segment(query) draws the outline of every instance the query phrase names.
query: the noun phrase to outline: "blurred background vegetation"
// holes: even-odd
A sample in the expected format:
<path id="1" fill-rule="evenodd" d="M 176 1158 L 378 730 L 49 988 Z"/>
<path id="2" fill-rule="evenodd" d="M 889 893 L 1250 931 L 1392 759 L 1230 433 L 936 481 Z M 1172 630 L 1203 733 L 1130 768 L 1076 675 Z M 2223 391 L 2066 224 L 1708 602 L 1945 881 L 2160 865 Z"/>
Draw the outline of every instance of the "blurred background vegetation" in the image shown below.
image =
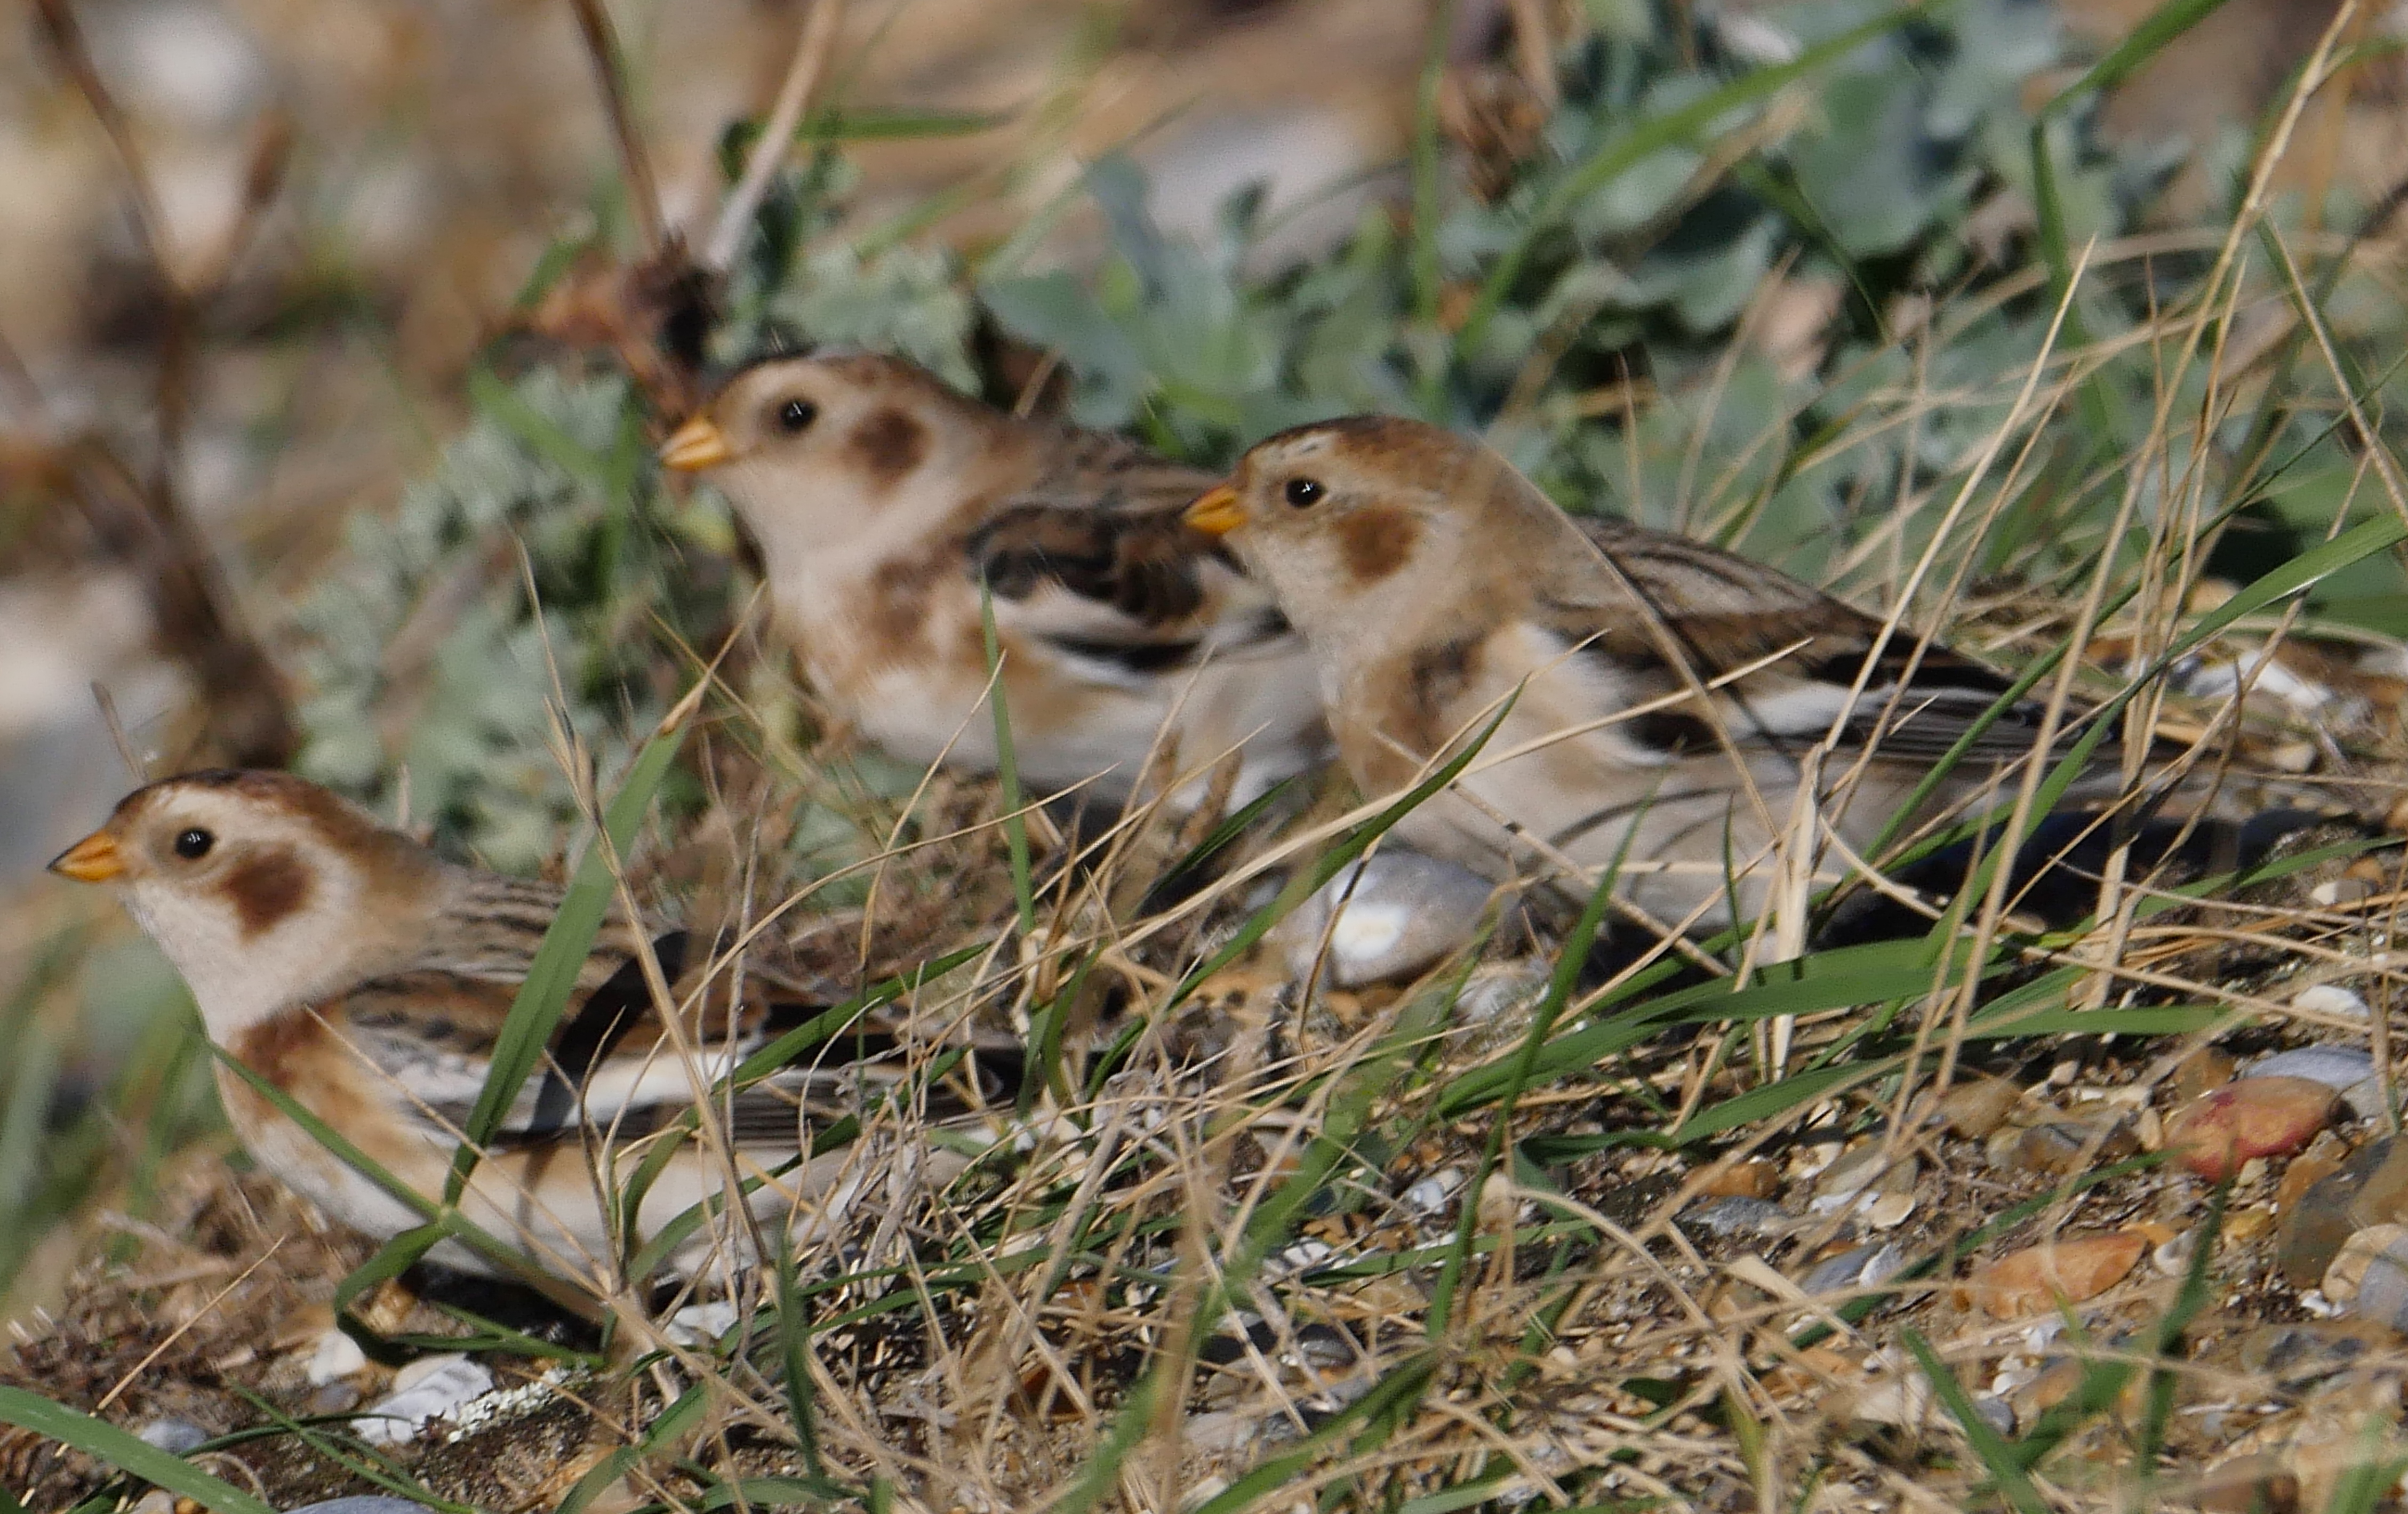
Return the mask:
<path id="1" fill-rule="evenodd" d="M 2253 0 L 2148 9 L 2115 0 L 1799 1 L 1712 7 L 1662 0 L 853 0 L 805 127 L 730 275 L 704 344 L 723 363 L 786 336 L 901 351 L 998 402 L 1046 405 L 1210 465 L 1278 425 L 1372 407 L 1484 431 L 1563 500 L 1715 538 L 1869 603 L 1891 604 L 1927 548 L 1944 566 L 1917 613 L 1941 624 L 1980 616 L 1988 595 L 2077 588 L 2104 553 L 2142 575 L 2174 537 L 2201 540 L 2210 572 L 2246 578 L 2374 507 L 2349 401 L 2379 425 L 2404 384 L 2393 202 L 2408 124 L 2388 12 L 2346 14 L 2318 88 L 2262 186 L 2246 173 L 2333 7 Z M 104 900 L 71 897 L 38 869 L 132 784 L 91 686 L 105 686 L 141 763 L 285 759 L 500 868 L 534 871 L 558 856 L 574 818 L 555 740 L 572 730 L 606 774 L 738 622 L 752 591 L 724 510 L 670 501 L 649 460 L 666 416 L 588 318 L 587 296 L 643 249 L 651 201 L 625 171 L 573 5 L 525 0 L 404 7 L 355 0 L 24 0 L 0 25 L 0 1279 L 22 1312 L 93 1242 L 95 1203 L 136 1211 L 160 1158 L 213 1128 L 204 1063 L 172 976 Z M 635 135 L 666 223 L 702 236 L 779 83 L 808 6 L 759 0 L 611 6 Z M 811 734 L 781 664 L 762 656 L 737 673 L 800 782 L 790 847 L 797 871 L 823 870 L 853 843 L 841 806 L 794 754 Z M 2378 558 L 2325 582 L 2310 621 L 2329 635 L 2408 632 L 2408 578 Z M 2163 311 L 2213 311 L 2205 352 L 2169 351 Z M 2218 259 L 2232 226 L 2263 212 L 2280 237 L 2240 239 L 2245 279 Z M 864 758 L 846 784 L 891 798 L 910 778 Z M 1985 645 L 2045 645 L 2046 608 Z M 2307 307 L 2329 328 L 2335 358 L 2311 360 Z M 1950 503 L 1977 476 L 1994 492 L 1970 517 Z"/>

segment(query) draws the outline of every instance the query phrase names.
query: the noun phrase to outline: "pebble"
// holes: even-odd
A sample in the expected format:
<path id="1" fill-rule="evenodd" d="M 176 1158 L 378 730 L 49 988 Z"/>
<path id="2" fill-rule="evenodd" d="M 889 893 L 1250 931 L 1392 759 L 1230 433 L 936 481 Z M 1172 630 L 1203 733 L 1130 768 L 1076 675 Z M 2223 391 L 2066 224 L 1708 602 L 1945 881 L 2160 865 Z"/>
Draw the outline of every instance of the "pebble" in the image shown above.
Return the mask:
<path id="1" fill-rule="evenodd" d="M 1386 850 L 1346 866 L 1296 909 L 1279 928 L 1290 971 L 1300 978 L 1312 971 L 1317 955 L 1322 961 L 1324 980 L 1347 990 L 1411 977 L 1471 942 L 1494 893 L 1493 883 L 1455 864 L 1400 850 Z"/>
<path id="2" fill-rule="evenodd" d="M 185 1456 L 210 1439 L 209 1433 L 188 1421 L 172 1417 L 165 1417 L 149 1421 L 136 1431 L 137 1437 L 149 1445 L 176 1456 Z"/>
<path id="3" fill-rule="evenodd" d="M 2381 1112 L 2381 1091 L 2372 1056 L 2359 1049 L 2334 1045 L 2313 1045 L 2277 1053 L 2254 1064 L 2247 1075 L 2251 1078 L 2296 1077 L 2337 1090 L 2344 1104 L 2357 1116 L 2369 1117 Z"/>
<path id="4" fill-rule="evenodd" d="M 1446 1207 L 1451 1196 L 1464 1182 L 1463 1173 L 1450 1167 L 1423 1178 L 1408 1187 L 1400 1196 L 1400 1202 L 1407 1207 L 1422 1215 L 1436 1215 Z"/>
<path id="5" fill-rule="evenodd" d="M 2180 1491 L 2178 1505 L 2210 1514 L 2273 1514 L 2297 1508 L 2300 1496 L 2299 1479 L 2272 1452 L 2253 1452 L 2235 1457 L 2206 1472 L 2186 1488 Z"/>
<path id="6" fill-rule="evenodd" d="M 2086 1363 L 2070 1358 L 2060 1357 L 2050 1362 L 2029 1379 L 2026 1397 L 2032 1410 L 2042 1413 L 2053 1407 L 2079 1388 L 2086 1376 Z"/>
<path id="7" fill-rule="evenodd" d="M 2408 1149 L 2393 1136 L 2369 1142 L 2340 1163 L 2338 1169 L 2310 1184 L 2294 1204 L 2285 1207 L 2277 1236 L 2277 1261 L 2285 1278 L 2297 1288 L 2315 1288 L 2349 1235 L 2366 1226 L 2402 1217 L 2402 1200 L 2408 1200 Z"/>
<path id="8" fill-rule="evenodd" d="M 306 1368 L 306 1380 L 314 1387 L 331 1384 L 366 1368 L 369 1362 L 358 1342 L 338 1328 L 328 1328 L 318 1337 Z"/>
<path id="9" fill-rule="evenodd" d="M 2271 1200 L 2276 1212 L 2287 1219 L 2299 1210 L 2315 1185 L 2342 1169 L 2352 1156 L 2352 1148 L 2329 1129 L 2289 1161 Z"/>
<path id="10" fill-rule="evenodd" d="M 719 1341 L 737 1321 L 739 1310 L 732 1301 L 719 1300 L 690 1305 L 677 1310 L 666 1322 L 664 1334 L 672 1344 L 689 1349 L 710 1347 Z"/>
<path id="11" fill-rule="evenodd" d="M 1839 1160 L 1844 1147 L 1836 1137 L 1801 1143 L 1791 1150 L 1785 1168 L 1786 1177 L 1792 1181 L 1818 1177 Z"/>
<path id="12" fill-rule="evenodd" d="M 1811 1297 L 1880 1286 L 1901 1270 L 1908 1260 L 1903 1250 L 1893 1243 L 1878 1247 L 1856 1246 L 1815 1264 L 1799 1282 L 1800 1291 Z"/>
<path id="13" fill-rule="evenodd" d="M 2275 1222 L 2275 1211 L 2264 1206 L 2254 1206 L 2229 1212 L 2222 1233 L 2222 1239 L 2229 1243 L 2241 1244 L 2255 1240 L 2273 1229 Z"/>
<path id="14" fill-rule="evenodd" d="M 352 1421 L 353 1430 L 371 1444 L 394 1445 L 413 1439 L 429 1421 L 446 1416 L 494 1387 L 490 1372 L 463 1354 L 448 1353 L 421 1358 L 404 1366 L 395 1375 L 392 1392 Z"/>
<path id="15" fill-rule="evenodd" d="M 2119 1161 L 2139 1150 L 2139 1142 L 2128 1121 L 2119 1120 L 2102 1133 L 2099 1126 L 2063 1119 L 2020 1129 L 2005 1128 L 1993 1135 L 1988 1154 L 1992 1165 L 2005 1170 L 2060 1178 L 2100 1164 Z"/>
<path id="16" fill-rule="evenodd" d="M 2016 1251 L 1979 1269 L 1967 1279 L 1962 1290 L 1995 1319 L 2012 1319 L 2054 1307 L 2057 1301 L 2081 1302 L 2106 1291 L 2128 1274 L 2149 1247 L 2149 1238 L 2138 1231 L 2125 1230 L 2086 1235 Z"/>
<path id="17" fill-rule="evenodd" d="M 1760 1199 L 1770 1199 L 1781 1188 L 1781 1174 L 1777 1164 L 1759 1158 L 1731 1164 L 1711 1173 L 1699 1189 L 1700 1194 L 1718 1197 L 1739 1196 Z"/>
<path id="18" fill-rule="evenodd" d="M 1947 1418 L 1928 1383 L 1918 1376 L 1891 1376 L 1847 1393 L 1843 1399 L 1849 1418 L 1866 1423 L 1913 1426 L 1940 1422 Z"/>
<path id="19" fill-rule="evenodd" d="M 2021 1097 L 2022 1090 L 2004 1078 L 1983 1076 L 1955 1085 L 1941 1100 L 1937 1113 L 1956 1136 L 1968 1139 L 1985 1139 L 2001 1125 Z"/>
<path id="20" fill-rule="evenodd" d="M 2186 1104 L 2214 1089 L 2229 1082 L 2235 1075 L 2235 1063 L 2230 1055 L 2213 1046 L 2200 1048 L 2182 1059 L 2172 1070 L 2172 1082 L 2176 1103 Z"/>
<path id="21" fill-rule="evenodd" d="M 1809 1208 L 1818 1213 L 1828 1213 L 1846 1207 L 1877 1184 L 1886 1193 L 1911 1188 L 1918 1167 L 1914 1156 L 1886 1153 L 1881 1142 L 1870 1142 L 1843 1154 L 1821 1173 Z"/>
<path id="22" fill-rule="evenodd" d="M 2238 1353 L 2241 1365 L 2250 1376 L 2268 1378 L 2283 1388 L 2295 1388 L 2351 1367 L 2372 1352 L 2391 1349 L 2393 1337 L 2389 1329 L 2362 1320 L 2262 1324 L 2243 1336 Z"/>
<path id="23" fill-rule="evenodd" d="M 1904 1221 L 1915 1210 L 1917 1200 L 1914 1193 L 1892 1192 L 1879 1195 L 1864 1210 L 1864 1219 L 1869 1227 L 1877 1230 L 1890 1229 Z"/>
<path id="24" fill-rule="evenodd" d="M 2309 892 L 2310 902 L 2320 907 L 2329 908 L 2359 902 L 2372 896 L 2376 891 L 2375 885 L 2362 878 L 2342 878 L 2323 880 L 2312 886 Z"/>
<path id="25" fill-rule="evenodd" d="M 2306 1145 L 2330 1120 L 2338 1096 L 2327 1085 L 2299 1078 L 2250 1077 L 2210 1092 L 2181 1110 L 2166 1126 L 2167 1150 L 2186 1170 L 2212 1182 L 2233 1177 L 2247 1160 L 2288 1154 Z"/>
<path id="26" fill-rule="evenodd" d="M 1678 1217 L 1680 1224 L 1721 1237 L 1745 1234 L 1778 1235 L 1785 1233 L 1798 1223 L 1797 1219 L 1778 1205 L 1766 1200 L 1739 1196 L 1711 1199 L 1692 1206 Z"/>
<path id="27" fill-rule="evenodd" d="M 2307 1013 L 2339 1017 L 2362 1021 L 2368 1018 L 2370 1011 L 2366 1001 L 2358 993 L 2335 984 L 2315 984 L 2294 993 L 2290 1002 L 2293 1007 Z"/>
<path id="28" fill-rule="evenodd" d="M 2014 1430 L 2016 1418 L 2014 1408 L 2003 1398 L 1985 1394 L 1973 1396 L 1971 1403 L 1976 1416 L 1986 1423 L 1995 1434 L 2002 1436 L 2011 1435 Z"/>
<path id="29" fill-rule="evenodd" d="M 2408 1326 L 2408 1225 L 2382 1224 L 2357 1231 L 2344 1243 L 2325 1274 L 2319 1289 L 2329 1299 L 2346 1306 L 2356 1318 L 2398 1328 Z"/>

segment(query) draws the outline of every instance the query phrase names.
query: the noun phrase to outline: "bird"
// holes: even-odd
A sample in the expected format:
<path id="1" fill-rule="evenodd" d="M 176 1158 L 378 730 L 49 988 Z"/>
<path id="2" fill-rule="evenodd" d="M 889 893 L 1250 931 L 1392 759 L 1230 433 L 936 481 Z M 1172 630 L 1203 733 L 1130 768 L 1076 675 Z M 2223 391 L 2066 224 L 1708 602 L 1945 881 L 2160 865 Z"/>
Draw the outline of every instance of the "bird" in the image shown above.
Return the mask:
<path id="1" fill-rule="evenodd" d="M 565 895 L 561 887 L 453 864 L 329 790 L 294 776 L 265 770 L 203 770 L 150 782 L 122 798 L 106 822 L 50 863 L 52 873 L 110 889 L 183 978 L 221 1058 L 217 1081 L 233 1131 L 263 1167 L 350 1228 L 384 1239 L 423 1223 L 421 1210 L 334 1152 L 224 1062 L 236 1062 L 297 1103 L 421 1199 L 439 1200 L 468 1114 L 487 1078 L 504 1021 Z M 832 1208 L 859 1176 L 861 1151 L 834 1149 L 806 1159 L 811 1130 L 852 1114 L 870 1124 L 878 1079 L 869 1066 L 827 1067 L 849 1055 L 895 1060 L 895 1036 L 850 1028 L 803 1054 L 823 1059 L 734 1093 L 712 1086 L 743 1058 L 825 1010 L 828 1000 L 767 948 L 749 950 L 740 982 L 705 944 L 612 908 L 597 932 L 541 1064 L 485 1150 L 461 1204 L 464 1216 L 545 1275 L 609 1281 L 613 1265 L 684 1210 L 767 1172 L 750 1206 L 762 1218 Z M 685 1277 L 751 1262 L 744 1228 L 705 1223 L 670 1250 L 665 1270 Z M 622 1232 L 619 1191 L 663 1141 L 678 1143 L 641 1202 L 632 1236 Z M 726 1150 L 679 1137 L 681 1120 L 707 1097 Z M 430 1256 L 462 1271 L 503 1271 L 480 1250 L 451 1239 Z M 639 944 L 648 944 L 676 1007 L 672 1023 L 647 985 Z M 965 1165 L 950 1152 L 931 1153 L 923 1170 L 942 1178 Z"/>
<path id="2" fill-rule="evenodd" d="M 896 758 L 976 772 L 995 771 L 1000 752 L 994 721 L 982 709 L 992 669 L 982 616 L 991 605 L 1010 737 L 1020 778 L 1050 793 L 1072 790 L 1109 807 L 1161 793 L 1184 812 L 1213 793 L 1213 766 L 1237 753 L 1226 795 L 1239 805 L 1327 760 L 1327 740 L 1309 655 L 1268 595 L 1214 541 L 1182 523 L 1181 511 L 1214 476 L 1172 464 L 1121 436 L 1005 412 L 956 392 L 931 371 L 898 357 L 846 351 L 774 355 L 739 367 L 659 449 L 666 468 L 704 476 L 726 496 L 761 551 L 776 623 L 831 710 Z"/>
<path id="3" fill-rule="evenodd" d="M 1260 440 L 1184 516 L 1191 527 L 1225 540 L 1264 582 L 1312 650 L 1339 757 L 1367 795 L 1405 791 L 1495 725 L 1452 786 L 1407 814 L 1395 829 L 1398 842 L 1500 880 L 1535 872 L 1595 881 L 1610 866 L 1631 907 L 1697 932 L 1760 916 L 1784 866 L 1804 861 L 1810 879 L 1835 880 L 1818 827 L 1858 850 L 1873 845 L 1940 759 L 1964 737 L 1966 747 L 1927 804 L 1934 814 L 1995 787 L 2043 736 L 2043 711 L 1986 665 L 1903 630 L 1884 637 L 1883 622 L 1771 568 L 1695 541 L 1603 517 L 1575 520 L 1486 445 L 1415 420 L 1368 414 L 1296 427 Z M 2085 713 L 2060 721 L 2057 752 Z M 1799 829 L 1801 789 L 1818 829 Z"/>

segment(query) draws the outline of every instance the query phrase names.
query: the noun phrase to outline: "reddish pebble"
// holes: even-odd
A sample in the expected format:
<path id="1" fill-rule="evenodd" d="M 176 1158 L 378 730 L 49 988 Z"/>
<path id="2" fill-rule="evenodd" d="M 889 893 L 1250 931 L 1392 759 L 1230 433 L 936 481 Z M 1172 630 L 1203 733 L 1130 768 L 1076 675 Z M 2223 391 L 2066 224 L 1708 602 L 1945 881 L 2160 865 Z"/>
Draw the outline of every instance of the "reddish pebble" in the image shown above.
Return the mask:
<path id="1" fill-rule="evenodd" d="M 1761 1159 L 1752 1159 L 1732 1164 L 1709 1174 L 1698 1192 L 1702 1195 L 1719 1197 L 1742 1197 L 1770 1200 L 1779 1191 L 1781 1182 L 1779 1167 L 1773 1163 Z"/>
<path id="2" fill-rule="evenodd" d="M 1939 1103 L 1939 1113 L 1956 1134 L 1969 1139 L 1985 1139 L 2003 1124 L 2022 1094 L 2022 1089 L 2005 1079 L 1979 1075 L 1950 1089 Z"/>
<path id="3" fill-rule="evenodd" d="M 2209 1092 L 2184 1108 L 2167 1124 L 2166 1149 L 2186 1170 L 2211 1181 L 2222 1181 L 2251 1158 L 2288 1155 L 2308 1143 L 2328 1122 L 2339 1099 L 2336 1091 L 2324 1084 L 2295 1077 L 2246 1078 Z"/>
<path id="4" fill-rule="evenodd" d="M 2058 1302 L 2078 1302 L 2100 1294 L 2128 1274 L 2150 1245 L 2147 1235 L 2128 1230 L 2081 1236 L 2014 1252 L 1976 1271 L 1966 1282 L 1963 1290 L 1995 1319 L 2013 1319 L 2056 1307 Z"/>

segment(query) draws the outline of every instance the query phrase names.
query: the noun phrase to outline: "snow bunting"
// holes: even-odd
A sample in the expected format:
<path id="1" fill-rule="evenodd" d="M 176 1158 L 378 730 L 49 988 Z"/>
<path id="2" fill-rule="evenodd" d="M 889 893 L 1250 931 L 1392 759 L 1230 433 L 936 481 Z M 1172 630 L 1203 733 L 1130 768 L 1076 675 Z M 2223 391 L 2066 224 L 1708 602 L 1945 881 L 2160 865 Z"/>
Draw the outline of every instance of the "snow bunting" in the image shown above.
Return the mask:
<path id="1" fill-rule="evenodd" d="M 2009 687 L 1974 662 L 1900 632 L 1874 652 L 1880 622 L 1775 571 L 1709 547 L 1612 520 L 1576 522 L 1488 448 L 1415 421 L 1364 416 L 1293 429 L 1261 442 L 1186 513 L 1192 527 L 1226 538 L 1267 584 L 1313 650 L 1336 743 L 1367 794 L 1404 789 L 1505 711 L 1503 721 L 1455 785 L 1402 821 L 1398 840 L 1498 878 L 1520 869 L 1596 869 L 1620 861 L 1625 896 L 1659 918 L 1713 926 L 1758 913 L 1784 839 L 1799 834 L 1800 772 L 1819 770 L 1813 818 L 1857 849 L 1870 844 L 1933 764 Z M 1960 800 L 2032 748 L 2039 713 L 2019 704 L 1979 736 L 1937 797 Z M 1813 763 L 1818 745 L 1836 733 L 1838 750 Z"/>
<path id="2" fill-rule="evenodd" d="M 271 771 L 208 771 L 157 781 L 126 796 L 106 824 L 50 864 L 62 876 L 110 886 L 186 980 L 212 1042 L 337 1131 L 417 1195 L 439 1200 L 466 1116 L 484 1084 L 498 1032 L 563 896 L 559 888 L 452 864 L 318 785 Z M 597 935 L 538 1078 L 531 1078 L 482 1159 L 461 1207 L 470 1221 L 564 1276 L 609 1278 L 608 1260 L 634 1250 L 616 1224 L 617 1193 L 651 1147 L 677 1136 L 678 1120 L 742 1056 L 818 1010 L 793 979 L 748 962 L 739 991 L 724 971 L 710 979 L 684 932 L 643 927 L 680 1014 L 667 1025 L 646 984 L 635 928 L 615 910 Z M 710 1105 L 733 1158 L 684 1139 L 643 1200 L 636 1226 L 645 1239 L 692 1206 L 792 1161 L 819 1120 L 865 1110 L 805 1103 L 806 1092 L 836 1076 L 801 1068 Z M 221 1065 L 218 1082 L 233 1129 L 260 1164 L 345 1224 L 386 1237 L 420 1223 L 418 1212 L 325 1149 L 242 1078 Z M 760 1183 L 752 1207 L 762 1216 L 832 1203 L 854 1152 L 836 1149 Z M 681 1273 L 728 1264 L 707 1222 L 669 1263 Z M 805 1056 L 858 1056 L 889 1037 L 851 1031 Z M 483 1271 L 487 1264 L 468 1249 L 447 1241 L 437 1259 Z"/>
<path id="3" fill-rule="evenodd" d="M 895 357 L 851 355 L 773 357 L 740 370 L 661 448 L 666 467 L 707 474 L 727 495 L 762 550 L 777 618 L 816 688 L 837 714 L 901 759 L 991 771 L 997 759 L 993 721 L 980 708 L 990 673 L 982 621 L 982 584 L 990 591 L 1018 769 L 1030 785 L 1053 790 L 1088 781 L 1097 797 L 1115 804 L 1144 785 L 1150 752 L 1163 773 L 1198 775 L 1234 750 L 1244 752 L 1234 793 L 1240 803 L 1320 759 L 1327 746 L 1308 655 L 1268 598 L 1211 539 L 1183 526 L 1180 509 L 1211 480 L 1114 436 L 1009 415 L 955 393 L 929 372 Z"/>

